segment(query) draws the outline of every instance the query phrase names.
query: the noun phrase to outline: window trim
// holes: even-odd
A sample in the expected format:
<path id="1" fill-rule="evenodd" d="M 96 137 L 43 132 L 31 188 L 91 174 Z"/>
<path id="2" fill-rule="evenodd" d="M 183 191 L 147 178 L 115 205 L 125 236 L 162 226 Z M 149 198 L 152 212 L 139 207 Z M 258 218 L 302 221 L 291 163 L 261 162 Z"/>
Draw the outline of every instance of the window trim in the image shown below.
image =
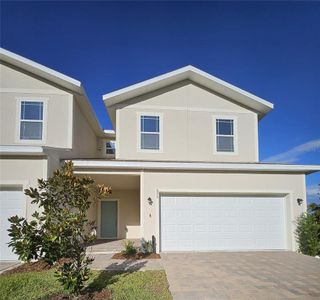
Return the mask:
<path id="1" fill-rule="evenodd" d="M 15 141 L 18 143 L 29 144 L 43 144 L 46 142 L 47 134 L 47 106 L 48 98 L 42 97 L 41 98 L 37 96 L 38 97 L 17 97 L 16 122 L 16 137 Z M 21 121 L 21 108 L 22 102 L 42 102 L 43 104 L 43 110 L 42 131 L 42 139 L 37 140 L 29 139 L 21 139 L 20 137 Z M 37 120 L 34 121 L 37 122 Z"/>
<path id="2" fill-rule="evenodd" d="M 138 152 L 151 153 L 162 153 L 163 151 L 163 120 L 162 122 L 163 117 L 163 113 L 151 112 L 138 112 L 137 115 L 137 150 Z M 141 146 L 141 117 L 144 116 L 150 116 L 159 117 L 159 149 L 142 149 Z"/>
<path id="3" fill-rule="evenodd" d="M 229 115 L 214 115 L 213 118 L 213 137 L 212 141 L 213 147 L 213 154 L 216 155 L 238 155 L 238 135 L 237 116 Z M 233 132 L 234 146 L 234 150 L 233 152 L 221 151 L 217 151 L 217 136 L 224 136 L 222 135 L 217 135 L 216 130 L 216 123 L 218 119 L 233 120 Z"/>

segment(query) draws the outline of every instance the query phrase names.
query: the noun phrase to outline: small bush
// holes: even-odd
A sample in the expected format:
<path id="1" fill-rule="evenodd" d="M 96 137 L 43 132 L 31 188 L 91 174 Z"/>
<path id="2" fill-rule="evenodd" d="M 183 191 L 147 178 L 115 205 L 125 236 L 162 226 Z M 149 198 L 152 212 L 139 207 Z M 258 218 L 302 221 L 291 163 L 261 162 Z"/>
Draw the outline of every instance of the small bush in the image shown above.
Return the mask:
<path id="1" fill-rule="evenodd" d="M 140 251 L 145 254 L 148 254 L 153 252 L 153 250 L 152 241 L 146 241 L 146 240 L 142 238 L 141 240 L 141 244 Z"/>
<path id="2" fill-rule="evenodd" d="M 123 249 L 122 253 L 127 255 L 134 254 L 137 252 L 136 248 L 134 246 L 134 242 L 129 240 L 124 243 L 124 251 Z"/>
<path id="3" fill-rule="evenodd" d="M 296 236 L 296 239 L 298 243 L 298 251 L 304 254 L 312 256 L 320 255 L 320 224 L 317 220 L 316 216 L 313 213 L 307 212 L 298 217 L 297 222 L 297 227 L 295 232 Z"/>

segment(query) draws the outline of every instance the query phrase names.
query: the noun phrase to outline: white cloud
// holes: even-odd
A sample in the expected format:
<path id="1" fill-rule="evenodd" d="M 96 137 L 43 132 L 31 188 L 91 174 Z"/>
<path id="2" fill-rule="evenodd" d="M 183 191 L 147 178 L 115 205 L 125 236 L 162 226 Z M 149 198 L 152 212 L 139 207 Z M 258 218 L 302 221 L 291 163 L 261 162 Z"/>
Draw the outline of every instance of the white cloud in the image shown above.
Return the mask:
<path id="1" fill-rule="evenodd" d="M 318 196 L 320 192 L 320 186 L 316 184 L 317 185 L 313 185 L 307 186 L 307 195 L 310 196 Z"/>
<path id="2" fill-rule="evenodd" d="M 300 145 L 293 148 L 287 151 L 270 157 L 264 160 L 264 162 L 286 163 L 293 163 L 298 161 L 300 156 L 306 153 L 319 150 L 320 148 L 320 139 L 316 139 L 318 140 L 313 140 Z"/>

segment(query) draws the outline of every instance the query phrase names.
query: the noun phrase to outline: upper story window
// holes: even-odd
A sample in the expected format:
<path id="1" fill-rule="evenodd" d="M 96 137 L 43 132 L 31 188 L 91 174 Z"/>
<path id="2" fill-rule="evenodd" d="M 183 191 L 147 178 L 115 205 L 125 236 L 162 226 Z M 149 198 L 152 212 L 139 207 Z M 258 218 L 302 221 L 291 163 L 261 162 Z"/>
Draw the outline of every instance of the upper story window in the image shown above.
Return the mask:
<path id="1" fill-rule="evenodd" d="M 41 101 L 21 101 L 20 112 L 20 140 L 43 140 L 43 123 L 44 103 Z"/>
<path id="2" fill-rule="evenodd" d="M 113 141 L 107 141 L 106 144 L 106 154 L 109 155 L 115 155 L 115 142 Z"/>
<path id="3" fill-rule="evenodd" d="M 160 150 L 160 118 L 159 116 L 151 115 L 141 115 L 140 118 L 140 149 L 151 150 Z"/>
<path id="4" fill-rule="evenodd" d="M 216 151 L 219 152 L 235 152 L 235 145 L 234 126 L 234 120 L 232 119 L 216 119 Z"/>

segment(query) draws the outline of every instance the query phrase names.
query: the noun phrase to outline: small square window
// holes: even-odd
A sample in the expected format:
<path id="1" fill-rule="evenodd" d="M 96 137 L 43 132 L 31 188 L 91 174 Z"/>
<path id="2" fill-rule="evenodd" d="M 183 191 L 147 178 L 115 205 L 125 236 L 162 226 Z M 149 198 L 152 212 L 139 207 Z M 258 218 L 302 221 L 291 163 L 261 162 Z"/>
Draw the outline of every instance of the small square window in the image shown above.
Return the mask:
<path id="1" fill-rule="evenodd" d="M 42 122 L 33 122 L 21 121 L 20 126 L 20 139 L 25 140 L 41 140 L 42 138 Z"/>
<path id="2" fill-rule="evenodd" d="M 26 101 L 22 101 L 21 104 L 21 119 L 24 120 L 43 120 L 43 103 L 41 102 Z"/>

